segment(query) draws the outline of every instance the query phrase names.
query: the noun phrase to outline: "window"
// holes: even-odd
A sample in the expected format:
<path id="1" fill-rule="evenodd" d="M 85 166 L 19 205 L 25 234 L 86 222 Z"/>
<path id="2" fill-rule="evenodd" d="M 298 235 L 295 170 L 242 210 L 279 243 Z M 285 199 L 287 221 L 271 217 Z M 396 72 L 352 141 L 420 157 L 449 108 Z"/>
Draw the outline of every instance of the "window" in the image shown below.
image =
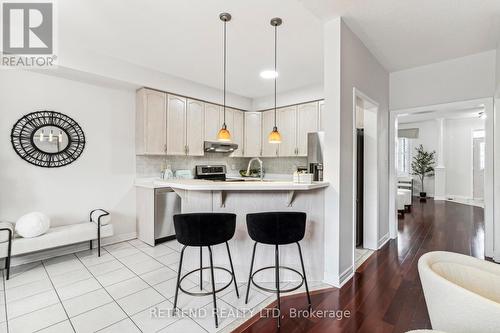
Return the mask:
<path id="1" fill-rule="evenodd" d="M 480 170 L 484 170 L 485 168 L 485 142 L 480 142 L 479 151 L 479 164 Z"/>
<path id="2" fill-rule="evenodd" d="M 410 175 L 411 155 L 410 139 L 401 136 L 398 140 L 398 151 L 397 158 L 398 172 L 398 176 L 406 176 Z"/>

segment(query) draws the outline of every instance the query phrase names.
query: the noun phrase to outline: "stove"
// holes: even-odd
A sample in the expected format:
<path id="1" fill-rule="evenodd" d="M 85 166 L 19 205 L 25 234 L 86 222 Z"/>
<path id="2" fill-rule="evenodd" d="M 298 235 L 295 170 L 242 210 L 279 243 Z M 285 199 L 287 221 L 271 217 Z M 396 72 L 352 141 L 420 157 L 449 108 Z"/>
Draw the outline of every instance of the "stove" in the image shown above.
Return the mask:
<path id="1" fill-rule="evenodd" d="M 198 165 L 195 169 L 195 178 L 200 179 L 210 180 L 217 181 L 226 181 L 226 172 L 227 170 L 225 165 Z"/>

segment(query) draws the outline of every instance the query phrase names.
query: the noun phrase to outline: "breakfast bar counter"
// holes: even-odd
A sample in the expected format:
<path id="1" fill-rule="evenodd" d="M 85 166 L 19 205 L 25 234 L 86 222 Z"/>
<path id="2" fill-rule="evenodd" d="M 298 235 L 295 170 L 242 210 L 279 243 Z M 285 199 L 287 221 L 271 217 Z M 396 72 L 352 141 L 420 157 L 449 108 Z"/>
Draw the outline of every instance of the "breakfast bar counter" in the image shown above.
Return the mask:
<path id="1" fill-rule="evenodd" d="M 324 190 L 329 184 L 325 182 L 314 182 L 310 184 L 295 183 L 290 181 L 276 180 L 241 180 L 217 181 L 194 179 L 166 180 L 154 179 L 137 179 L 136 184 L 138 192 L 166 188 L 172 189 L 181 199 L 181 213 L 208 212 L 233 213 L 237 215 L 236 230 L 235 235 L 229 244 L 231 248 L 237 281 L 247 283 L 250 260 L 254 243 L 248 235 L 246 224 L 246 214 L 273 211 L 298 211 L 307 213 L 306 232 L 304 238 L 301 242 L 308 281 L 324 281 L 325 244 L 324 233 Z M 255 267 L 274 266 L 274 246 L 258 244 Z M 287 266 L 297 266 L 298 260 L 298 250 L 295 244 L 284 246 L 280 253 L 280 264 Z M 185 269 L 190 270 L 199 267 L 199 249 L 187 249 L 185 257 Z M 225 246 L 217 246 L 213 248 L 216 263 L 227 256 Z M 274 281 L 274 274 L 271 270 L 259 273 L 255 280 L 270 282 Z M 281 277 L 281 281 L 297 281 L 298 277 L 293 272 L 283 271 Z M 223 273 L 217 279 L 230 278 Z M 225 261 L 220 265 L 227 265 Z"/>

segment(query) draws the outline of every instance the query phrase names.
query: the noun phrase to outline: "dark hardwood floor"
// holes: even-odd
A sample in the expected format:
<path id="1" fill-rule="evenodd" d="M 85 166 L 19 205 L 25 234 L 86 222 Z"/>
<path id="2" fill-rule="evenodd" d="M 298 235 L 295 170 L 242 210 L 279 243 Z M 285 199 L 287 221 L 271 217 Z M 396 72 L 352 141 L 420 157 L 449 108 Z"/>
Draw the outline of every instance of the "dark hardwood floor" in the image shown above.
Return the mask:
<path id="1" fill-rule="evenodd" d="M 320 318 L 290 318 L 289 313 L 290 308 L 307 309 L 304 295 L 299 294 L 284 297 L 281 302 L 283 318 L 280 332 L 366 332 L 370 333 L 385 332 L 404 332 L 414 329 L 431 328 L 417 269 L 417 263 L 420 256 L 429 251 L 442 250 L 456 252 L 484 259 L 484 214 L 481 208 L 449 202 L 428 200 L 424 203 L 417 200 L 413 205 L 412 211 L 399 220 L 399 238 L 392 240 L 381 249 L 373 254 L 356 272 L 354 277 L 340 289 L 334 288 L 313 292 L 312 297 L 313 309 L 318 310 L 350 310 L 350 317 L 341 320 Z M 257 314 L 233 332 L 257 333 L 278 332 L 276 321 L 270 318 L 262 318 Z"/>

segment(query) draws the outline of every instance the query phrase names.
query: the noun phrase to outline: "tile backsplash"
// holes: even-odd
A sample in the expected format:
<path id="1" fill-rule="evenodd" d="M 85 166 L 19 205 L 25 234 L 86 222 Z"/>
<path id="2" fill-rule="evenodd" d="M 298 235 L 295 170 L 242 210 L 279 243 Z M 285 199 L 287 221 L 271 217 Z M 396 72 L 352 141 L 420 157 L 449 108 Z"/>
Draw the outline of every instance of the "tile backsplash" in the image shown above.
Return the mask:
<path id="1" fill-rule="evenodd" d="M 150 177 L 159 176 L 163 165 L 170 165 L 173 170 L 188 169 L 194 172 L 195 165 L 208 164 L 218 164 L 227 165 L 228 173 L 233 174 L 238 173 L 239 170 L 246 168 L 250 158 L 234 157 L 230 157 L 226 154 L 214 153 L 205 153 L 205 156 L 154 156 L 138 155 L 136 159 L 136 171 L 138 177 Z M 297 166 L 306 166 L 307 162 L 307 158 L 303 157 L 280 157 L 278 158 L 262 158 L 265 172 L 269 174 L 292 174 L 297 168 Z"/>

